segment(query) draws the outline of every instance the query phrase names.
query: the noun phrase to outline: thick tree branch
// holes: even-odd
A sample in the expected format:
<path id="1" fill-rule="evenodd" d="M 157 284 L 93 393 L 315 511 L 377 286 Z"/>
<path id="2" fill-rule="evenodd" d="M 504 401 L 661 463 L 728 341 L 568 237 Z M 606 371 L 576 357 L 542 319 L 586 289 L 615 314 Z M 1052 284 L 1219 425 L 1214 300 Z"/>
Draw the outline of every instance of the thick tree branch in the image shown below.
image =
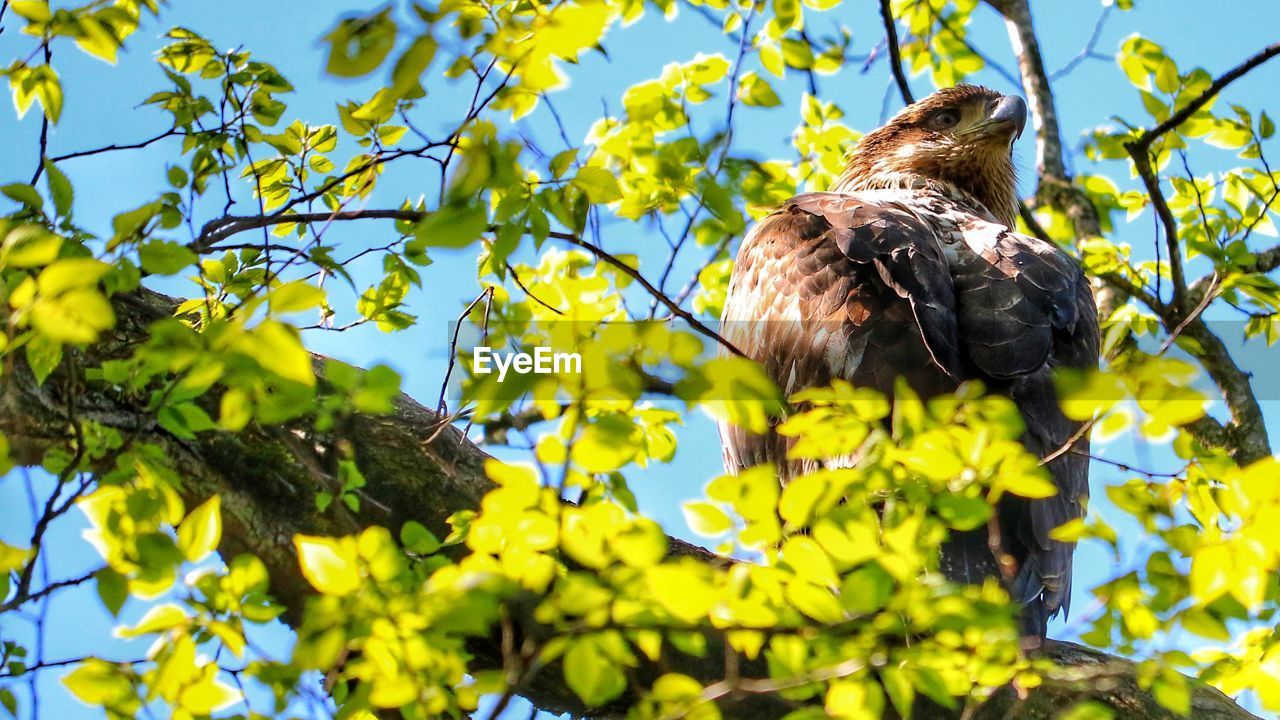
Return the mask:
<path id="1" fill-rule="evenodd" d="M 1162 123 L 1147 131 L 1127 146 L 1152 201 L 1169 249 L 1174 303 L 1167 307 L 1162 299 L 1115 273 L 1099 276 L 1094 286 L 1100 317 L 1104 319 L 1133 296 L 1159 315 L 1167 331 L 1182 326 L 1182 334 L 1200 344 L 1204 352 L 1196 356 L 1219 389 L 1230 410 L 1231 420 L 1226 426 L 1208 417 L 1186 427 L 1204 444 L 1228 449 L 1239 462 L 1246 463 L 1271 454 L 1266 427 L 1249 377 L 1200 317 L 1190 317 L 1197 294 L 1189 289 L 1178 241 L 1177 224 L 1159 187 L 1159 179 L 1150 163 L 1149 148 L 1157 137 L 1177 127 L 1232 82 L 1280 53 L 1279 44 L 1271 45 L 1216 79 L 1205 92 Z M 1101 223 L 1095 207 L 1066 171 L 1054 97 L 1040 51 L 1027 0 L 986 0 L 1005 19 L 1022 75 L 1036 132 L 1038 183 L 1035 202 L 1064 212 L 1073 223 L 1078 241 L 1101 235 Z M 1280 265 L 1280 247 L 1258 255 L 1257 270 L 1263 273 Z"/>
<path id="2" fill-rule="evenodd" d="M 163 448 L 183 479 L 187 502 L 194 504 L 217 494 L 222 497 L 224 533 L 220 550 L 226 558 L 246 551 L 257 555 L 269 569 L 274 597 L 287 609 L 283 620 L 296 625 L 312 590 L 299 571 L 292 539 L 296 533 L 343 535 L 373 524 L 396 528 L 414 519 L 437 533 L 447 533 L 447 517 L 456 511 L 475 508 L 491 485 L 482 468 L 487 455 L 439 415 L 403 395 L 389 416 L 351 416 L 332 437 L 318 435 L 307 420 L 278 427 L 250 426 L 240 433 L 206 432 L 187 442 L 164 433 L 141 401 L 125 396 L 117 388 L 76 375 L 73 414 L 81 420 L 97 422 Z M 1066 669 L 1062 675 L 1020 699 L 1012 690 L 1001 692 L 967 719 L 994 720 L 1010 717 L 1048 720 L 1076 702 L 1092 699 L 1114 709 L 1116 720 L 1174 720 L 1175 714 L 1162 708 L 1139 686 L 1134 664 L 1074 645 L 1050 641 L 1044 652 Z M 28 369 L 20 363 L 0 377 L 0 429 L 12 443 L 15 460 L 32 465 L 49 449 L 67 447 L 72 438 L 66 413 L 69 365 L 64 364 L 45 385 L 37 385 Z M 118 324 L 108 337 L 79 357 L 79 367 L 94 367 L 107 359 L 126 357 L 147 338 L 150 324 L 171 314 L 175 300 L 145 290 L 113 298 Z M 748 719 L 781 717 L 795 706 L 771 694 L 753 693 L 771 683 L 761 662 L 741 661 L 741 687 L 727 687 L 718 700 L 729 717 Z M 316 510 L 316 494 L 335 489 L 319 449 L 340 443 L 348 444 L 365 479 L 367 499 L 355 513 L 334 502 L 324 512 Z M 607 708 L 587 709 L 563 683 L 560 667 L 548 667 L 518 691 L 542 709 L 598 717 L 618 717 L 635 697 L 629 693 Z M 725 680 L 721 637 L 711 637 L 707 657 L 697 658 L 671 651 L 657 663 L 640 665 L 634 677 L 642 684 L 665 672 L 683 672 L 709 685 Z M 1253 717 L 1214 689 L 1192 680 L 1194 717 L 1205 720 L 1247 720 Z M 493 637 L 479 639 L 472 645 L 474 670 L 502 667 L 502 639 L 496 630 Z M 711 562 L 724 561 L 706 551 L 671 538 L 669 552 Z M 534 634 L 549 632 L 530 619 L 517 615 L 519 632 Z M 945 718 L 951 715 L 935 708 L 922 717 Z M 315 356 L 316 369 L 323 369 L 323 358 Z"/>
<path id="3" fill-rule="evenodd" d="M 1008 32 L 1018 64 L 1032 117 L 1036 140 L 1036 161 L 1037 173 L 1043 180 L 1046 176 L 1055 181 L 1067 179 L 1056 109 L 1048 72 L 1045 67 L 1026 0 L 988 0 L 989 4 L 1005 17 Z"/>

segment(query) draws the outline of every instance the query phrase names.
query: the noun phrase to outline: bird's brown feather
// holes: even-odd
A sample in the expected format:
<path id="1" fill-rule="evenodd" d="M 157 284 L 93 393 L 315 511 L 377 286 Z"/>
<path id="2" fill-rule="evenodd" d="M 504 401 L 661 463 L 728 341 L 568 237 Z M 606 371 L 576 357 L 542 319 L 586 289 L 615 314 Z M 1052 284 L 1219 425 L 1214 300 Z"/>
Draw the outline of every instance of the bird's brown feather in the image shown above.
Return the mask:
<path id="1" fill-rule="evenodd" d="M 1043 458 L 1071 440 L 1081 426 L 1062 415 L 1050 373 L 1058 366 L 1087 367 L 1097 363 L 1098 333 L 1093 300 L 1083 273 L 1073 259 L 1054 245 L 1011 231 L 963 190 L 924 181 L 913 187 L 798 195 L 762 221 L 744 239 L 730 283 L 721 334 L 762 366 L 788 395 L 838 378 L 891 395 L 897 378 L 903 377 L 914 391 L 926 397 L 952 391 L 960 380 L 978 379 L 1015 400 L 1026 423 L 1025 445 Z M 1010 589 L 1023 604 L 1026 634 L 1043 636 L 1046 619 L 1069 604 L 1072 545 L 1051 539 L 1051 529 L 1082 515 L 1087 491 L 1087 457 L 1066 452 L 1048 465 L 1060 493 L 1039 501 L 1007 496 L 997 511 L 1005 551 L 1014 556 L 1019 571 Z M 731 472 L 764 462 L 777 465 L 783 480 L 816 469 L 821 463 L 787 459 L 788 440 L 772 432 L 757 436 L 727 425 L 721 429 L 726 465 Z M 955 535 L 943 550 L 942 567 L 953 579 L 974 583 L 998 573 L 983 531 Z"/>

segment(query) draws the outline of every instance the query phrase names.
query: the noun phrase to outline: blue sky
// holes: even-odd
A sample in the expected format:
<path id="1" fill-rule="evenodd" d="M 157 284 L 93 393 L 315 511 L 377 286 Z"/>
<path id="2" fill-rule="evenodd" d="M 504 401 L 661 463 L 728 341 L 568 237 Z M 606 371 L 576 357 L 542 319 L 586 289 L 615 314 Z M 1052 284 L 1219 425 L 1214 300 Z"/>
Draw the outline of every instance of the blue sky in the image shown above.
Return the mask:
<path id="1" fill-rule="evenodd" d="M 152 58 L 164 30 L 177 23 L 200 32 L 220 47 L 241 46 L 280 68 L 295 86 L 283 124 L 297 117 L 313 124 L 336 122 L 334 100 L 368 97 L 379 78 L 355 82 L 325 78 L 319 39 L 352 4 L 327 0 L 274 2 L 225 0 L 215 3 L 178 3 L 141 29 L 114 68 L 62 45 L 53 59 L 66 87 L 66 109 L 50 140 L 50 155 L 146 138 L 166 129 L 167 115 L 139 103 L 167 83 Z M 609 57 L 591 53 L 571 72 L 572 86 L 552 96 L 572 141 L 579 145 L 603 104 L 616 112 L 626 86 L 659 75 L 664 63 L 690 60 L 698 51 L 735 54 L 732 44 L 704 19 L 688 12 L 670 22 L 652 13 L 634 25 L 616 30 L 606 42 Z M 364 329 L 344 334 L 315 334 L 307 339 L 311 348 L 358 365 L 390 364 L 403 374 L 405 391 L 430 403 L 443 374 L 448 323 L 477 293 L 471 254 L 439 254 L 425 273 L 425 287 L 409 296 L 410 310 L 424 319 L 417 328 L 391 336 Z M 1177 0 L 1139 0 L 1133 12 L 1113 12 L 1096 45 L 1098 53 L 1113 55 L 1123 38 L 1137 31 L 1164 46 L 1184 70 L 1199 64 L 1215 75 L 1274 39 L 1280 7 L 1268 0 L 1195 5 Z M 76 186 L 78 220 L 86 227 L 105 232 L 113 214 L 144 203 L 164 187 L 165 162 L 176 158 L 177 143 L 162 143 L 147 149 L 68 161 L 61 166 Z M 630 475 L 643 510 L 675 533 L 690 538 L 677 501 L 699 494 L 704 483 L 721 471 L 714 426 L 698 415 L 689 415 L 674 462 Z M 1146 123 L 1140 100 L 1113 61 L 1088 60 L 1054 84 L 1066 147 L 1077 148 L 1083 131 L 1119 116 Z M 43 651 L 47 659 L 75 657 L 92 651 L 121 659 L 140 656 L 146 648 L 109 638 L 110 620 L 90 588 L 60 594 L 51 604 L 50 617 L 75 620 L 50 627 Z M 797 122 L 804 79 L 795 73 L 775 86 L 785 105 L 776 109 L 745 109 L 738 121 L 735 149 L 762 159 L 794 157 L 788 139 Z M 856 65 L 819 81 L 822 99 L 839 103 L 849 124 L 863 132 L 877 126 L 884 110 L 901 107 L 896 94 L 887 92 L 888 72 L 883 58 L 863 74 Z M 1051 70 L 1064 66 L 1084 45 L 1102 8 L 1095 2 L 1038 0 L 1032 4 L 1046 62 Z M 0 135 L 7 149 L 0 157 L 0 182 L 27 181 L 34 169 L 38 119 L 34 113 L 20 121 L 9 110 L 0 110 Z M 79 535 L 84 521 L 75 513 L 55 527 L 49 551 L 51 578 L 74 577 L 101 564 Z M 810 32 L 824 35 L 836 20 L 854 30 L 853 54 L 866 54 L 883 36 L 873 2 L 849 2 L 832 12 L 810 17 Z M 1070 636 L 1090 608 L 1089 588 L 1116 572 L 1108 554 L 1086 545 L 1077 553 L 1076 612 L 1070 625 L 1051 628 L 1051 635 Z M 0 481 L 0 539 L 22 545 L 29 536 L 28 483 L 17 472 Z M 433 196 L 434 177 L 420 166 L 390 167 L 369 207 L 396 207 L 404 197 Z M 413 118 L 429 133 L 444 130 L 463 112 L 467 88 L 436 85 Z M 606 223 L 603 235 L 608 248 L 636 252 L 653 268 L 665 254 L 665 244 L 642 225 Z M 1280 108 L 1276 66 L 1264 68 L 1232 86 L 1225 97 L 1253 108 Z M 977 10 L 970 37 L 994 61 L 1016 73 L 1002 21 L 986 7 Z M 1175 467 L 1167 450 L 1123 438 L 1101 449 L 1106 456 L 1162 470 Z M 52 671 L 40 677 L 41 717 L 79 717 L 88 713 L 61 690 Z M 537 112 L 516 129 L 544 149 L 559 151 L 563 146 L 546 112 Z M 1116 236 L 1148 254 L 1153 239 L 1149 214 L 1121 227 Z M 1238 165 L 1228 153 L 1199 148 L 1190 155 L 1197 174 Z M 345 226 L 332 236 L 355 248 L 373 244 L 386 226 Z M 8 28 L 0 37 L 0 60 L 27 55 L 31 41 Z M 1016 147 L 1025 192 L 1029 192 L 1034 152 L 1029 132 Z M 10 616 L 0 619 L 0 635 L 30 639 L 30 622 Z M 695 119 L 702 133 L 722 116 L 723 98 L 714 98 Z M 1111 467 L 1096 465 L 1093 482 L 1096 497 L 1105 485 L 1126 479 Z M 972 79 L 1007 93 L 1020 91 L 992 69 Z M 698 251 L 678 265 L 674 284 L 681 285 L 702 258 Z M 288 646 L 288 634 L 274 629 L 259 640 L 279 652 Z M 1077 152 L 1070 160 L 1076 172 L 1099 172 Z M 932 89 L 927 74 L 911 81 L 918 97 Z M 1273 426 L 1280 418 L 1273 400 L 1265 406 Z M 1122 165 L 1099 168 L 1123 181 Z M 32 482 L 42 497 L 48 484 L 33 473 Z M 161 288 L 177 294 L 184 288 L 172 281 Z M 1106 502 L 1095 502 L 1091 511 L 1107 514 Z M 125 617 L 136 617 L 142 608 L 133 602 Z M 377 268 L 365 267 L 356 273 L 368 279 Z M 1268 369 L 1256 352 L 1259 373 Z"/>

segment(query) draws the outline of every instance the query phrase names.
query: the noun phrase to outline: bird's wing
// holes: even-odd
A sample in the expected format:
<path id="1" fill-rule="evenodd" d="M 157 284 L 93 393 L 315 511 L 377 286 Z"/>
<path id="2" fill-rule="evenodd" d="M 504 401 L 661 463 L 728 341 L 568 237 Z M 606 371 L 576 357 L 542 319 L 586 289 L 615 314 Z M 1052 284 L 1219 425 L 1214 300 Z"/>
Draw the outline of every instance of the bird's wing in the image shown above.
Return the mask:
<path id="1" fill-rule="evenodd" d="M 1044 458 L 1071 440 L 1081 426 L 1062 415 L 1050 374 L 1056 366 L 1087 367 L 1097 364 L 1098 332 L 1092 294 L 1076 261 L 1056 247 L 961 211 L 938 196 L 907 191 L 873 191 L 854 193 L 813 193 L 797 196 L 759 223 L 744 240 L 730 283 L 721 334 L 759 363 L 788 395 L 804 387 L 821 386 L 839 377 L 889 394 L 899 374 L 924 396 L 949 391 L 959 379 L 981 379 L 993 390 L 1009 394 L 1021 409 L 1027 427 L 1023 442 Z M 1049 464 L 1060 494 L 1041 500 L 1011 498 L 999 508 L 1009 550 L 1023 560 L 1013 591 L 1044 620 L 1068 604 L 1072 547 L 1048 537 L 1054 527 L 1081 516 L 1087 492 L 1087 457 L 1065 451 Z M 811 469 L 786 463 L 786 440 L 773 435 L 754 436 L 732 427 L 721 427 L 726 464 L 730 471 L 771 461 L 789 475 Z"/>
<path id="2" fill-rule="evenodd" d="M 1048 466 L 1059 492 L 1054 497 L 1035 500 L 1012 498 L 1001 507 L 1001 524 L 1005 541 L 1023 559 L 1013 590 L 1019 599 L 1044 613 L 1040 625 L 1059 610 L 1069 608 L 1072 544 L 1050 539 L 1051 530 L 1083 515 L 1088 493 L 1088 445 L 1080 424 L 1063 416 L 1051 374 L 1058 367 L 1083 369 L 1097 366 L 1099 342 L 1095 303 L 1086 278 L 1077 262 L 1057 246 L 975 218 L 961 227 L 962 241 L 948 249 L 957 300 L 959 334 L 966 355 L 991 386 L 1004 386 L 1021 411 L 1026 428 L 1023 443 L 1040 457 L 1057 456 Z M 1074 452 L 1064 449 L 1074 441 Z"/>
<path id="3" fill-rule="evenodd" d="M 953 390 L 962 367 L 951 278 L 942 246 L 928 225 L 886 193 L 814 193 L 797 196 L 756 225 L 744 240 L 731 278 L 721 325 L 721 335 L 763 366 L 787 396 L 803 388 L 826 385 L 837 377 L 890 394 L 896 377 L 907 371 L 920 393 L 933 394 Z M 786 441 L 773 435 L 755 436 L 725 425 L 720 429 L 729 471 L 769 462 L 779 465 L 785 476 L 810 470 L 802 464 L 789 467 L 785 458 Z"/>

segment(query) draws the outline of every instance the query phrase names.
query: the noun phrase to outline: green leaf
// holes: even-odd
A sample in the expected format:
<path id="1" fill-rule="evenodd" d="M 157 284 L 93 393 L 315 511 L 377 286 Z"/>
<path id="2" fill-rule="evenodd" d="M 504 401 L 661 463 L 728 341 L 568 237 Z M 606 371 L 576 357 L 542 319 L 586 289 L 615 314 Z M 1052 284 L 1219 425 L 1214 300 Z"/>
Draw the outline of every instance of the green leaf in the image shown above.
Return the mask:
<path id="1" fill-rule="evenodd" d="M 569 648 L 565 655 L 563 671 L 566 682 L 585 704 L 592 707 L 601 705 L 621 694 L 626 687 L 626 678 L 618 664 L 601 650 L 595 637 L 588 637 L 575 641 Z"/>
<path id="2" fill-rule="evenodd" d="M 43 199 L 37 190 L 33 186 L 23 183 L 12 183 L 0 187 L 0 193 L 24 205 L 38 210 L 43 208 Z"/>
<path id="3" fill-rule="evenodd" d="M 46 181 L 58 215 L 62 217 L 70 217 L 74 196 L 72 185 L 66 175 L 60 171 L 52 161 L 45 159 L 43 165 L 45 171 Z"/>
<path id="4" fill-rule="evenodd" d="M 24 268 L 43 266 L 52 263 L 57 257 L 64 240 L 61 237 L 50 232 L 42 226 L 33 223 L 20 225 L 5 236 L 0 254 L 0 263 L 7 267 Z"/>
<path id="5" fill-rule="evenodd" d="M 738 96 L 744 104 L 751 106 L 774 107 L 781 104 L 781 100 L 769 83 L 754 72 L 748 72 L 742 76 L 739 83 Z"/>
<path id="6" fill-rule="evenodd" d="M 440 547 L 440 542 L 433 533 L 420 523 L 410 520 L 401 527 L 400 537 L 401 543 L 406 550 L 421 555 L 428 555 L 436 552 Z"/>
<path id="7" fill-rule="evenodd" d="M 220 496 L 215 495 L 189 513 L 178 528 L 178 547 L 189 561 L 196 562 L 203 559 L 215 550 L 221 539 L 222 529 L 220 507 Z"/>
<path id="8" fill-rule="evenodd" d="M 733 528 L 733 520 L 718 506 L 707 502 L 697 501 L 689 501 L 682 505 L 684 516 L 691 529 L 699 535 L 706 537 L 716 537 L 726 533 Z"/>
<path id="9" fill-rule="evenodd" d="M 570 148 L 559 153 L 550 161 L 549 166 L 553 176 L 557 179 L 563 177 L 576 159 L 578 151 L 576 148 Z"/>
<path id="10" fill-rule="evenodd" d="M 718 600 L 717 589 L 707 580 L 705 567 L 700 567 L 693 561 L 679 563 L 670 563 L 652 567 L 647 570 L 647 585 L 664 609 L 677 618 L 691 623 L 704 620 Z"/>
<path id="11" fill-rule="evenodd" d="M 5 574 L 21 570 L 24 568 L 31 558 L 32 554 L 30 550 L 16 547 L 0 541 L 0 574 Z"/>
<path id="12" fill-rule="evenodd" d="M 47 338 L 65 343 L 86 344 L 96 341 L 100 333 L 112 327 L 115 321 L 114 313 L 110 304 L 99 290 L 88 288 L 76 288 L 51 297 L 47 297 L 34 304 L 31 311 L 32 325 Z"/>
<path id="13" fill-rule="evenodd" d="M 157 414 L 157 421 L 162 427 L 180 438 L 189 440 L 194 439 L 197 433 L 213 429 L 217 426 L 204 410 L 193 402 L 166 403 Z"/>
<path id="14" fill-rule="evenodd" d="M 324 290 L 303 280 L 297 280 L 277 287 L 268 294 L 268 302 L 271 313 L 276 314 L 284 314 L 305 311 L 320 306 L 324 301 L 326 297 Z"/>
<path id="15" fill-rule="evenodd" d="M 302 572 L 312 586 L 324 594 L 340 596 L 352 593 L 360 586 L 360 579 L 356 544 L 352 538 L 334 538 L 297 535 L 294 540 Z"/>
<path id="16" fill-rule="evenodd" d="M 1113 720 L 1114 714 L 1107 706 L 1095 701 L 1087 701 L 1075 705 L 1059 716 L 1059 720 Z"/>
<path id="17" fill-rule="evenodd" d="M 161 206 L 159 202 L 151 202 L 117 215 L 112 220 L 114 235 L 111 245 L 112 248 L 121 241 L 131 239 L 141 231 L 148 222 L 160 212 Z"/>
<path id="18" fill-rule="evenodd" d="M 269 319 L 247 333 L 239 344 L 239 350 L 256 361 L 265 369 L 285 379 L 297 382 L 309 387 L 314 385 L 315 379 L 311 356 L 303 346 L 295 330 L 286 325 Z"/>
<path id="19" fill-rule="evenodd" d="M 473 203 L 462 205 L 449 205 L 429 214 L 417 227 L 414 232 L 415 237 L 424 247 L 463 248 L 478 240 L 488 227 L 487 213 L 482 205 Z"/>
<path id="20" fill-rule="evenodd" d="M 9 3 L 9 7 L 18 15 L 28 20 L 36 22 L 46 22 L 52 19 L 52 13 L 47 0 L 14 0 Z"/>
<path id="21" fill-rule="evenodd" d="M 19 63 L 9 71 L 10 84 L 14 94 L 14 102 L 20 118 L 28 111 L 33 101 L 39 101 L 47 118 L 54 124 L 58 122 L 63 104 L 63 93 L 59 78 L 54 70 L 48 65 L 30 67 Z"/>
<path id="22" fill-rule="evenodd" d="M 956 701 L 949 693 L 944 679 L 939 672 L 931 668 L 923 667 L 915 667 L 910 669 L 909 674 L 912 685 L 915 689 L 945 708 L 952 709 L 956 707 Z"/>
<path id="23" fill-rule="evenodd" d="M 833 624 L 842 622 L 846 617 L 839 602 L 829 589 L 798 579 L 787 584 L 786 593 L 787 602 L 801 612 L 820 623 Z"/>
<path id="24" fill-rule="evenodd" d="M 812 68 L 815 60 L 811 45 L 807 42 L 790 38 L 784 38 L 781 42 L 782 53 L 787 65 L 799 69 L 806 70 Z"/>
<path id="25" fill-rule="evenodd" d="M 992 507 L 984 498 L 945 493 L 937 498 L 937 506 L 940 517 L 947 522 L 949 528 L 964 531 L 976 529 L 986 523 L 992 511 Z"/>
<path id="26" fill-rule="evenodd" d="M 105 608 L 114 616 L 118 616 L 121 609 L 129 596 L 128 581 L 122 574 L 108 567 L 100 570 L 95 574 L 97 592 Z"/>
<path id="27" fill-rule="evenodd" d="M 893 594 L 894 584 L 893 577 L 877 563 L 873 562 L 865 565 L 846 576 L 841 585 L 841 601 L 846 608 L 854 613 L 869 614 L 878 611 L 888 603 Z"/>
<path id="28" fill-rule="evenodd" d="M 29 341 L 25 349 L 26 360 L 38 383 L 42 384 L 59 365 L 63 356 L 62 343 L 43 335 L 38 335 Z"/>
<path id="29" fill-rule="evenodd" d="M 393 69 L 391 90 L 395 95 L 401 97 L 421 95 L 420 78 L 435 57 L 438 45 L 432 36 L 424 34 L 416 39 L 397 60 Z"/>
<path id="30" fill-rule="evenodd" d="M 573 185 L 584 191 L 591 202 L 597 204 L 606 204 L 622 198 L 621 190 L 617 180 L 614 175 L 603 168 L 595 166 L 585 166 L 580 168 L 572 181 Z"/>
<path id="31" fill-rule="evenodd" d="M 642 432 L 627 418 L 615 414 L 599 418 L 587 426 L 573 446 L 573 458 L 585 471 L 593 473 L 605 473 L 617 470 L 634 459 L 640 450 L 643 439 Z"/>
<path id="32" fill-rule="evenodd" d="M 826 586 L 835 585 L 838 579 L 832 559 L 821 546 L 811 537 L 798 535 L 787 539 L 783 546 L 782 555 L 797 576 L 816 584 Z"/>
<path id="33" fill-rule="evenodd" d="M 154 275 L 174 275 L 195 264 L 198 259 L 197 255 L 185 245 L 169 240 L 152 239 L 139 246 L 139 260 L 143 270 Z"/>
<path id="34" fill-rule="evenodd" d="M 245 427 L 252 418 L 253 412 L 253 406 L 250 397 L 242 388 L 232 387 L 225 392 L 220 401 L 218 425 L 223 429 L 232 432 L 237 432 Z"/>
<path id="35" fill-rule="evenodd" d="M 370 17 L 344 19 L 323 39 L 329 43 L 330 50 L 326 66 L 327 72 L 338 77 L 359 77 L 370 73 L 380 65 L 394 46 L 398 28 L 390 16 L 390 7 Z"/>
<path id="36" fill-rule="evenodd" d="M 1152 693 L 1157 702 L 1163 707 L 1182 717 L 1189 716 L 1191 709 L 1191 691 L 1186 678 L 1175 671 L 1166 668 L 1155 680 L 1152 685 Z"/>
<path id="37" fill-rule="evenodd" d="M 62 683 L 80 701 L 92 706 L 110 706 L 118 709 L 131 706 L 136 707 L 139 702 L 130 679 L 115 665 L 102 660 L 89 659 L 62 678 Z"/>
<path id="38" fill-rule="evenodd" d="M 136 20 L 126 27 L 122 27 L 122 23 L 109 23 L 98 19 L 107 17 L 104 13 L 96 16 L 83 14 L 78 17 L 81 34 L 76 39 L 76 46 L 86 53 L 114 65 L 124 37 L 132 32 L 136 25 Z"/>
<path id="39" fill-rule="evenodd" d="M 389 125 L 383 125 L 378 128 L 377 133 L 380 142 L 385 146 L 393 146 L 399 142 L 408 131 L 407 126 Z"/>
<path id="40" fill-rule="evenodd" d="M 1011 473 L 1001 476 L 997 484 L 1008 491 L 1023 497 L 1037 499 L 1051 497 L 1057 494 L 1057 488 L 1044 472 L 1024 472 L 1022 473 Z"/>

